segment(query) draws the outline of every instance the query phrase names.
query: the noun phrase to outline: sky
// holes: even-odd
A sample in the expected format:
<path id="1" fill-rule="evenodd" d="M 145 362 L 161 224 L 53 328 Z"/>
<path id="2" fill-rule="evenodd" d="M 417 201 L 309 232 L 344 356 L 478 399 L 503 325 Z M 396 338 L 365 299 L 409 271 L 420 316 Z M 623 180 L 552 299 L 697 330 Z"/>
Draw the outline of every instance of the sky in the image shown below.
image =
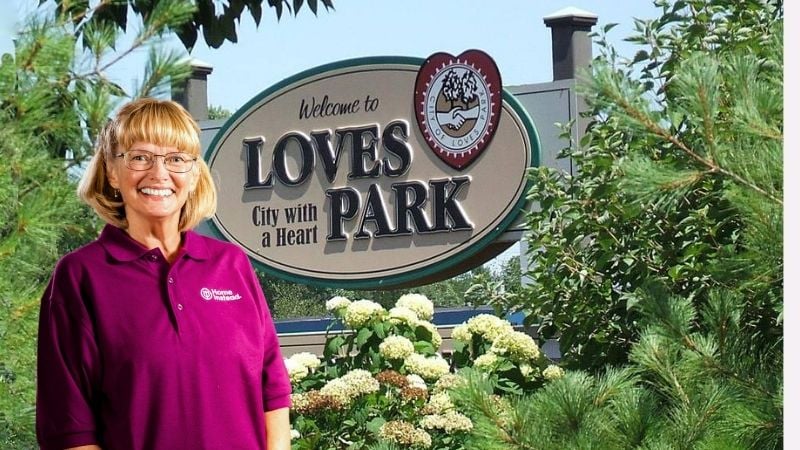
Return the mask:
<path id="1" fill-rule="evenodd" d="M 317 18 L 307 9 L 301 11 L 297 17 L 284 17 L 279 21 L 266 11 L 262 25 L 257 30 L 251 18 L 244 19 L 239 44 L 233 45 L 225 44 L 221 49 L 209 49 L 203 43 L 192 52 L 192 56 L 212 65 L 215 69 L 209 78 L 209 103 L 234 110 L 266 88 L 296 73 L 327 63 L 363 56 L 410 56 L 424 58 L 441 50 L 455 55 L 470 48 L 479 48 L 492 55 L 498 65 L 505 85 L 552 81 L 550 30 L 543 24 L 542 17 L 568 6 L 574 6 L 597 14 L 601 23 L 617 22 L 626 24 L 628 31 L 632 30 L 632 17 L 654 18 L 658 11 L 646 0 L 614 2 L 602 1 L 548 1 L 517 0 L 490 2 L 441 0 L 437 1 L 403 0 L 367 2 L 352 0 L 334 0 L 335 11 L 319 11 Z M 491 3 L 491 8 L 481 7 Z"/>
<path id="2" fill-rule="evenodd" d="M 211 64 L 215 69 L 209 77 L 209 103 L 234 111 L 263 90 L 296 73 L 331 62 L 366 56 L 409 56 L 423 58 L 440 51 L 456 54 L 471 48 L 479 48 L 490 54 L 497 62 L 505 86 L 552 81 L 550 30 L 543 23 L 543 17 L 570 5 L 597 14 L 599 24 L 620 23 L 609 35 L 623 54 L 633 54 L 634 48 L 621 40 L 633 33 L 633 17 L 645 19 L 657 17 L 658 11 L 649 0 L 582 0 L 560 1 L 504 0 L 489 2 L 473 0 L 385 0 L 369 2 L 354 0 L 334 0 L 335 10 L 326 11 L 321 5 L 316 18 L 305 6 L 297 16 L 284 15 L 279 22 L 273 11 L 265 8 L 259 28 L 246 11 L 242 19 L 238 44 L 225 43 L 220 49 L 209 49 L 200 38 L 190 56 Z M 0 0 L 0 53 L 11 49 L 10 33 L 14 28 L 14 19 L 33 11 L 39 0 Z M 135 78 L 140 77 L 147 50 L 141 49 L 108 71 L 109 76 L 123 86 L 131 86 Z M 166 44 L 182 50 L 181 43 L 173 37 Z"/>

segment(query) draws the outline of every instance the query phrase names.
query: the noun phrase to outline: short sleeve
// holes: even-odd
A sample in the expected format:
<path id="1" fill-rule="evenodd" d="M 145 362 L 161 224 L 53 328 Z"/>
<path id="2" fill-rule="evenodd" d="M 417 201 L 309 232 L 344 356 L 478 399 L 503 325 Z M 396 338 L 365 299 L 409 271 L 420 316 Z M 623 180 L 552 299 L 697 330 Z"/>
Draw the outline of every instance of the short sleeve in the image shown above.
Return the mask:
<path id="1" fill-rule="evenodd" d="M 99 359 L 97 345 L 87 310 L 81 298 L 79 275 L 61 259 L 42 298 L 39 327 L 37 366 L 36 432 L 41 448 L 45 450 L 66 448 L 83 445 L 98 444 L 95 415 L 92 405 L 97 401 L 96 391 L 98 384 Z"/>
<path id="2" fill-rule="evenodd" d="M 264 411 L 270 411 L 291 406 L 291 385 L 280 349 L 280 345 L 272 318 L 260 284 L 252 266 L 245 256 L 246 268 L 250 274 L 251 286 L 259 303 L 262 319 L 264 335 L 264 352 L 262 376 L 262 394 Z"/>

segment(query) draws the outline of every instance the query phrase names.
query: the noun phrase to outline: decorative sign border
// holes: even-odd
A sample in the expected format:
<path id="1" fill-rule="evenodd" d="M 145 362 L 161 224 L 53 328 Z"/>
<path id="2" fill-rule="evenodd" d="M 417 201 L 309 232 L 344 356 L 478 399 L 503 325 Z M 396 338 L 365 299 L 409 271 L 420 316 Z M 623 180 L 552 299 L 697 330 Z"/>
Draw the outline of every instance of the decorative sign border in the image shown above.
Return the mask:
<path id="1" fill-rule="evenodd" d="M 360 289 L 401 287 L 417 280 L 432 277 L 437 273 L 445 271 L 471 258 L 497 239 L 519 216 L 527 205 L 526 194 L 532 185 L 532 181 L 528 180 L 520 188 L 522 192 L 508 213 L 494 229 L 463 250 L 456 246 L 452 249 L 455 253 L 442 260 L 414 270 L 384 277 L 371 277 L 365 272 L 365 279 L 351 280 L 337 280 L 323 277 L 303 276 L 267 265 L 250 255 L 247 247 L 240 242 L 235 242 L 245 249 L 255 266 L 271 275 L 288 281 L 322 287 Z M 204 154 L 204 158 L 211 166 L 221 140 L 227 135 L 230 128 L 246 119 L 245 115 L 252 112 L 254 107 L 270 96 L 300 81 L 326 73 L 343 69 L 362 67 L 373 70 L 377 66 L 393 66 L 408 65 L 417 70 L 425 64 L 425 59 L 409 57 L 389 56 L 379 56 L 345 60 L 319 66 L 294 75 L 264 90 L 254 97 L 228 118 L 216 134 Z M 502 88 L 502 103 L 514 112 L 521 123 L 530 145 L 529 166 L 524 170 L 539 166 L 541 158 L 541 144 L 535 125 L 524 107 L 508 90 Z M 207 221 L 213 235 L 223 240 L 230 240 L 220 228 L 216 219 Z M 412 91 L 409 95 L 409 102 L 416 101 Z M 417 120 L 414 116 L 408 120 Z"/>

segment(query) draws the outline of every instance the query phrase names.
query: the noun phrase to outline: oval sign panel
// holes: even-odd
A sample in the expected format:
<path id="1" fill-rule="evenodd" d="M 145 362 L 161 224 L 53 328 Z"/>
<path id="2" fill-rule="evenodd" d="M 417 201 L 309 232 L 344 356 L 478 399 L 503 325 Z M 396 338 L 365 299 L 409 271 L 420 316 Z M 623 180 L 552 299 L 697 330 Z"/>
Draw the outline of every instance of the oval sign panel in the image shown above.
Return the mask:
<path id="1" fill-rule="evenodd" d="M 262 92 L 233 115 L 218 132 L 205 156 L 218 187 L 218 209 L 211 222 L 220 236 L 243 247 L 250 257 L 272 274 L 293 281 L 335 287 L 369 288 L 408 285 L 454 267 L 482 250 L 510 225 L 525 205 L 527 168 L 538 165 L 539 145 L 535 127 L 522 106 L 502 88 L 500 74 L 492 58 L 479 50 L 469 50 L 457 56 L 439 52 L 426 59 L 394 57 L 366 58 L 330 64 L 298 74 Z"/>

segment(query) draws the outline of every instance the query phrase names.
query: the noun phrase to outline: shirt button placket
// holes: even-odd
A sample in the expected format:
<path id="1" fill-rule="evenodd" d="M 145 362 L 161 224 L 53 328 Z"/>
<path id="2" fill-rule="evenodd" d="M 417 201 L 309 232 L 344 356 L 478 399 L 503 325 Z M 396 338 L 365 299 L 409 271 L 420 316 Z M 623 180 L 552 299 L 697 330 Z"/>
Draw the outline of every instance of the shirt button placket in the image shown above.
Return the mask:
<path id="1" fill-rule="evenodd" d="M 177 301 L 179 298 L 178 293 L 176 289 L 176 278 L 170 274 L 167 279 L 168 285 L 168 290 L 171 304 L 175 305 L 175 315 L 176 325 L 178 325 L 178 332 L 180 328 L 179 324 L 181 320 L 178 314 L 179 312 L 183 311 L 184 307 L 182 304 Z"/>

